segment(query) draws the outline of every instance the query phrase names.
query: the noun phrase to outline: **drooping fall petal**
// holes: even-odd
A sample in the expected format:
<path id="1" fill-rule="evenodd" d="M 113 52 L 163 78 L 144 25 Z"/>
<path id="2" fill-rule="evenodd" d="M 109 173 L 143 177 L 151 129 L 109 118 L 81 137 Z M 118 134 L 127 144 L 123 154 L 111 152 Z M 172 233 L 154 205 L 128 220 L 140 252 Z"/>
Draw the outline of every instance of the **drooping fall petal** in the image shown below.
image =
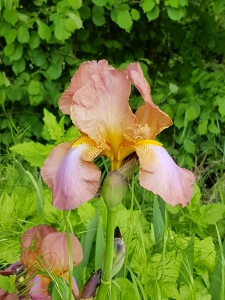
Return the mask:
<path id="1" fill-rule="evenodd" d="M 172 205 L 180 204 L 184 207 L 188 204 L 192 196 L 193 191 L 193 187 L 195 179 L 194 175 L 189 171 L 178 166 L 176 164 L 165 149 L 161 146 L 159 146 L 148 144 L 145 140 L 145 143 L 137 143 L 136 152 L 139 157 L 140 163 L 139 177 L 140 185 L 156 194 L 158 194 L 163 200 Z"/>
<path id="2" fill-rule="evenodd" d="M 77 208 L 78 206 L 94 197 L 98 189 L 101 172 L 95 164 L 91 162 L 98 154 L 101 150 L 89 145 L 89 144 L 82 143 L 75 148 L 71 147 L 71 143 L 64 143 L 54 147 L 49 156 L 46 160 L 41 170 L 42 177 L 45 182 L 53 191 L 53 205 L 57 208 L 63 210 L 69 210 Z"/>
<path id="3" fill-rule="evenodd" d="M 22 252 L 21 256 L 21 260 L 23 264 L 29 271 L 29 273 L 32 269 L 32 265 L 34 267 L 37 262 L 41 263 L 42 255 L 41 249 L 42 243 L 44 238 L 51 233 L 57 232 L 57 230 L 47 225 L 38 225 L 38 226 L 28 229 L 23 235 L 21 239 L 21 244 L 23 252 Z"/>
<path id="4" fill-rule="evenodd" d="M 50 279 L 46 277 L 36 276 L 29 282 L 29 284 L 31 287 L 30 291 L 29 289 L 29 294 L 32 298 L 34 300 L 50 300 L 53 298 L 49 295 L 48 291 L 48 287 L 50 280 Z"/>
<path id="5" fill-rule="evenodd" d="M 72 104 L 72 99 L 75 92 L 76 91 L 85 85 L 92 75 L 98 73 L 102 70 L 111 70 L 114 68 L 108 64 L 107 60 L 102 60 L 98 62 L 96 61 L 89 61 L 81 64 L 81 65 L 74 75 L 69 86 L 61 97 L 59 101 L 59 107 L 61 111 L 65 114 L 70 114 L 70 107 Z"/>
<path id="6" fill-rule="evenodd" d="M 63 274 L 69 270 L 69 255 L 67 242 L 66 237 L 66 233 L 61 233 L 58 232 L 47 235 L 49 236 L 45 237 L 42 243 L 41 251 L 43 255 L 43 258 L 46 269 L 53 273 L 57 276 L 63 277 Z M 78 239 L 71 233 L 70 236 L 72 250 L 73 266 L 77 266 L 83 259 L 83 253 L 81 245 Z"/>
<path id="7" fill-rule="evenodd" d="M 74 93 L 72 106 L 71 109 L 71 117 L 74 123 L 81 131 L 85 133 L 96 142 L 98 148 L 108 148 L 107 144 L 110 144 L 112 148 L 117 150 L 121 142 L 125 140 L 133 141 L 134 131 L 137 127 L 137 119 L 133 114 L 129 106 L 128 101 L 130 93 L 130 83 L 123 71 L 113 69 L 111 70 L 105 69 L 91 76 L 91 77 L 85 85 Z"/>
<path id="8" fill-rule="evenodd" d="M 129 78 L 134 85 L 138 90 L 143 98 L 145 102 L 137 111 L 135 115 L 137 118 L 139 123 L 143 128 L 147 123 L 150 129 L 148 135 L 143 136 L 143 138 L 152 139 L 163 130 L 168 127 L 172 125 L 172 121 L 169 116 L 158 108 L 153 102 L 150 93 L 151 93 L 149 85 L 143 74 L 142 70 L 139 63 L 132 63 L 127 66 L 125 70 Z M 145 133 L 147 131 L 145 128 Z"/>

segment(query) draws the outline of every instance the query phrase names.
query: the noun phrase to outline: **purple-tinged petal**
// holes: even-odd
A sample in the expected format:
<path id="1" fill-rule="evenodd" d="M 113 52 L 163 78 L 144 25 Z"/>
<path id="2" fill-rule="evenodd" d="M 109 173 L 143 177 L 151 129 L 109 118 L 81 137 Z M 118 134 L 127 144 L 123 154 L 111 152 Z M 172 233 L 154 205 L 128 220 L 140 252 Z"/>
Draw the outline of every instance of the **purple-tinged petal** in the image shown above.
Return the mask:
<path id="1" fill-rule="evenodd" d="M 48 287 L 50 280 L 49 278 L 41 276 L 35 276 L 29 283 L 30 286 L 31 284 L 31 287 L 29 291 L 29 295 L 31 296 L 32 300 L 50 300 L 53 298 L 49 295 L 48 291 Z"/>
<path id="2" fill-rule="evenodd" d="M 140 163 L 139 177 L 140 185 L 156 194 L 158 194 L 163 200 L 172 205 L 180 204 L 184 207 L 188 204 L 192 196 L 193 192 L 193 187 L 195 180 L 195 176 L 189 171 L 185 169 L 179 167 L 173 160 L 166 150 L 161 146 L 151 144 L 151 141 L 144 141 L 136 144 L 136 152 L 139 157 Z"/>
<path id="3" fill-rule="evenodd" d="M 74 149 L 71 143 L 64 143 L 54 147 L 49 156 L 46 160 L 42 168 L 41 173 L 44 181 L 53 191 L 53 205 L 57 208 L 63 210 L 70 210 L 76 208 L 83 203 L 93 198 L 97 191 L 98 190 L 101 173 L 97 166 L 93 163 L 89 161 L 93 160 L 98 155 L 101 150 L 87 143 L 80 143 Z"/>
<path id="4" fill-rule="evenodd" d="M 74 277 L 72 277 L 72 288 L 73 294 L 75 298 L 78 297 L 79 293 L 79 291 L 76 281 Z"/>

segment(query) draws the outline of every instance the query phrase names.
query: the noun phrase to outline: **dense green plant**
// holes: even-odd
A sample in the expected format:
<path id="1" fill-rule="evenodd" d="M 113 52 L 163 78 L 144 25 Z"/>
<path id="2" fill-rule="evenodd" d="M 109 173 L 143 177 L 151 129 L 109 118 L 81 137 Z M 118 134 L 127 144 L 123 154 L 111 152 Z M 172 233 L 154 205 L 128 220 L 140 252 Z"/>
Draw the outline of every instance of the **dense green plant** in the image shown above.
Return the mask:
<path id="1" fill-rule="evenodd" d="M 198 156 L 198 165 L 203 160 L 205 153 L 212 160 L 217 161 L 223 148 L 224 141 L 222 135 L 225 111 L 224 104 L 224 70 L 222 65 L 224 52 L 223 42 L 225 38 L 223 20 L 223 12 L 225 5 L 220 1 L 198 1 L 176 0 L 164 1 L 146 0 L 139 3 L 117 1 L 109 2 L 103 0 L 87 1 L 49 1 L 37 0 L 27 5 L 25 1 L 12 0 L 8 1 L 1 0 L 0 35 L 2 70 L 0 74 L 1 136 L 2 145 L 9 145 L 33 139 L 42 143 L 46 138 L 42 122 L 43 108 L 54 111 L 57 118 L 61 116 L 57 109 L 58 99 L 76 69 L 82 61 L 94 59 L 108 59 L 111 64 L 124 67 L 124 62 L 140 61 L 145 74 L 151 83 L 154 101 L 162 107 L 174 120 L 174 130 L 171 134 L 174 142 L 174 155 L 183 155 L 182 146 L 190 155 L 183 160 L 185 165 L 194 166 L 194 153 Z M 131 106 L 135 110 L 140 103 L 135 94 Z M 212 140 L 219 141 L 216 151 Z M 165 142 L 169 138 L 162 135 L 161 141 Z M 64 122 L 67 126 L 70 119 L 65 118 Z"/>

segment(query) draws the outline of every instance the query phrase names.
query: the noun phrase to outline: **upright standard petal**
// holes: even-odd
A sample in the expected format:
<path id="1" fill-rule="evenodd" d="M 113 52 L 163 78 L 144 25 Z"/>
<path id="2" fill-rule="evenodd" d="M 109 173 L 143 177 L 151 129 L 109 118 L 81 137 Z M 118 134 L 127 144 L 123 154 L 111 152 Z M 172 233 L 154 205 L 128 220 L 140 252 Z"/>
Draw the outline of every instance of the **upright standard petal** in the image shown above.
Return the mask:
<path id="1" fill-rule="evenodd" d="M 73 96 L 75 92 L 76 91 L 85 85 L 92 75 L 97 73 L 104 69 L 105 70 L 109 70 L 113 69 L 113 67 L 109 65 L 107 61 L 106 60 L 102 60 L 98 62 L 96 61 L 89 61 L 81 64 L 81 65 L 74 75 L 71 81 L 70 85 L 66 90 L 61 97 L 59 101 L 59 107 L 61 111 L 65 114 L 70 114 L 70 107 L 72 103 Z"/>
<path id="2" fill-rule="evenodd" d="M 57 232 L 57 230 L 47 225 L 39 225 L 35 227 L 32 227 L 26 231 L 23 235 L 21 239 L 21 244 L 23 252 L 22 252 L 21 256 L 21 260 L 23 264 L 29 271 L 30 272 L 33 270 L 32 265 L 36 270 L 36 265 L 37 263 L 41 263 L 42 255 L 41 249 L 42 243 L 44 238 L 51 233 Z"/>
<path id="3" fill-rule="evenodd" d="M 143 74 L 142 70 L 139 63 L 132 63 L 127 66 L 125 70 L 129 78 L 134 85 L 138 90 L 142 96 L 145 102 L 137 111 L 135 115 L 136 115 L 139 123 L 143 128 L 147 123 L 150 129 L 148 136 L 144 136 L 144 138 L 152 139 L 163 130 L 168 127 L 172 125 L 172 121 L 170 117 L 165 113 L 158 108 L 153 102 L 150 93 L 151 93 L 149 85 Z"/>
<path id="4" fill-rule="evenodd" d="M 92 199 L 98 190 L 101 173 L 97 166 L 93 163 L 89 161 L 93 160 L 102 149 L 98 149 L 92 145 L 86 143 L 82 143 L 82 137 L 80 143 L 74 149 L 72 143 L 64 143 L 57 146 L 52 150 L 49 156 L 46 160 L 41 170 L 41 174 L 45 182 L 53 191 L 53 205 L 57 208 L 63 210 L 69 210 L 74 209 L 86 201 Z"/>
<path id="5" fill-rule="evenodd" d="M 78 127 L 81 131 L 85 133 L 96 142 L 98 147 L 107 147 L 107 145 L 111 145 L 115 153 L 122 141 L 129 140 L 133 142 L 134 132 L 137 127 L 137 119 L 133 114 L 129 106 L 128 101 L 130 93 L 130 83 L 123 71 L 114 69 L 112 70 L 104 70 L 91 76 L 86 85 L 75 92 L 73 98 L 73 103 L 71 109 L 71 117 L 76 127 Z"/>
<path id="6" fill-rule="evenodd" d="M 165 201 L 170 204 L 173 205 L 181 204 L 183 207 L 187 205 L 191 199 L 193 191 L 193 187 L 195 179 L 195 176 L 191 172 L 176 165 L 175 163 L 168 153 L 162 146 L 158 146 L 150 143 L 152 141 L 144 141 L 136 144 L 136 152 L 139 157 L 140 163 L 139 177 L 140 185 L 158 195 Z"/>
<path id="7" fill-rule="evenodd" d="M 43 241 L 41 250 L 43 255 L 44 262 L 46 269 L 50 272 L 54 272 L 55 275 L 63 277 L 64 273 L 68 272 L 69 268 L 69 255 L 67 242 L 66 237 L 66 233 L 57 232 L 48 235 Z M 83 253 L 81 245 L 78 239 L 70 232 L 70 239 L 72 248 L 72 252 L 73 264 L 74 267 L 81 263 L 83 257 Z"/>

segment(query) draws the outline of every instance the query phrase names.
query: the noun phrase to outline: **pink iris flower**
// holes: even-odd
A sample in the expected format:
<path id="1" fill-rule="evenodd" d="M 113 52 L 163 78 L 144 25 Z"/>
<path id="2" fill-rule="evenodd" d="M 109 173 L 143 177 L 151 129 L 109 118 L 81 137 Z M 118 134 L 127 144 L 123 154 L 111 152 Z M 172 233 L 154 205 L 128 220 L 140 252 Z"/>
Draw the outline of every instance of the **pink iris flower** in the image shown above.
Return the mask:
<path id="1" fill-rule="evenodd" d="M 69 277 L 69 258 L 67 242 L 65 233 L 61 233 L 49 226 L 45 225 L 38 225 L 40 226 L 30 228 L 23 234 L 21 243 L 23 251 L 21 257 L 21 262 L 18 262 L 1 272 L 2 275 L 6 272 L 10 271 L 14 265 L 22 263 L 25 268 L 25 288 L 29 286 L 29 291 L 24 297 L 24 299 L 42 300 L 50 300 L 52 299 L 48 292 L 48 286 L 54 276 L 61 277 L 65 279 L 68 283 Z M 70 236 L 72 249 L 73 267 L 77 266 L 83 259 L 83 255 L 82 248 L 78 239 L 72 234 Z M 74 297 L 78 296 L 79 292 L 75 279 L 73 278 L 72 286 Z M 0 291 L 4 296 L 2 299 L 18 299 L 15 293 L 10 295 L 6 292 Z M 6 273 L 4 275 L 11 275 Z"/>
<path id="2" fill-rule="evenodd" d="M 59 107 L 63 113 L 70 115 L 73 122 L 83 135 L 75 141 L 60 144 L 53 149 L 42 167 L 41 173 L 44 181 L 53 191 L 53 205 L 57 208 L 63 210 L 70 210 L 93 198 L 99 187 L 101 173 L 99 169 L 92 161 L 98 156 L 105 156 L 109 158 L 111 165 L 111 171 L 118 169 L 122 166 L 125 158 L 135 151 L 139 159 L 139 179 L 140 185 L 158 195 L 165 201 L 172 205 L 181 204 L 183 207 L 188 204 L 192 196 L 195 177 L 191 172 L 178 166 L 159 142 L 153 139 L 164 129 L 172 125 L 172 121 L 169 116 L 162 111 L 153 103 L 150 92 L 150 87 L 144 76 L 139 63 L 129 64 L 124 71 L 109 66 L 106 60 L 84 62 L 73 77 L 70 85 L 59 100 Z M 131 83 L 138 89 L 145 102 L 134 114 L 129 106 L 128 102 L 131 89 Z"/>

